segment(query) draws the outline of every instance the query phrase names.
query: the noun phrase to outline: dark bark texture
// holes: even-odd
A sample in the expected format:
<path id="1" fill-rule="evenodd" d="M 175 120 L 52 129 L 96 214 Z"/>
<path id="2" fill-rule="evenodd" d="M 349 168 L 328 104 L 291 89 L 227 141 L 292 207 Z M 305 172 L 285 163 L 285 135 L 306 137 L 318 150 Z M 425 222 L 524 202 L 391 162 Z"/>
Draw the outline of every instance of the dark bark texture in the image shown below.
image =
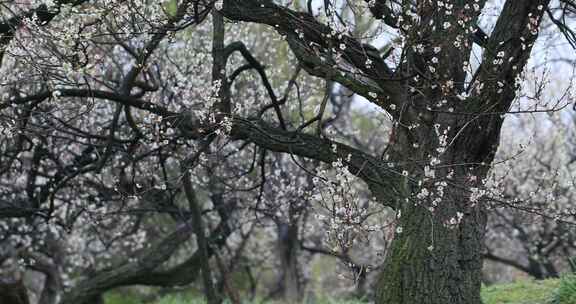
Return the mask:
<path id="1" fill-rule="evenodd" d="M 450 176 L 448 171 L 436 170 L 434 179 L 429 185 L 425 182 L 420 186 L 406 182 L 405 196 L 408 200 L 402 203 L 399 208 L 400 216 L 396 235 L 393 241 L 379 281 L 377 293 L 378 303 L 481 303 L 480 295 L 483 239 L 486 222 L 486 212 L 481 202 L 471 203 L 469 189 L 475 184 L 465 182 L 472 176 L 482 180 L 486 172 L 486 166 L 471 165 L 471 167 L 455 168 Z M 466 146 L 465 150 L 455 148 L 442 155 L 442 160 L 448 163 L 467 163 L 478 164 L 489 159 L 493 154 L 491 149 L 486 149 L 486 154 L 475 154 L 471 146 Z M 432 189 L 436 188 L 438 180 L 447 182 L 441 196 L 427 199 L 417 199 L 413 195 L 425 187 Z M 406 151 L 399 149 L 397 157 L 406 158 Z M 425 172 L 413 167 L 411 173 L 421 171 L 417 175 L 424 176 Z"/>

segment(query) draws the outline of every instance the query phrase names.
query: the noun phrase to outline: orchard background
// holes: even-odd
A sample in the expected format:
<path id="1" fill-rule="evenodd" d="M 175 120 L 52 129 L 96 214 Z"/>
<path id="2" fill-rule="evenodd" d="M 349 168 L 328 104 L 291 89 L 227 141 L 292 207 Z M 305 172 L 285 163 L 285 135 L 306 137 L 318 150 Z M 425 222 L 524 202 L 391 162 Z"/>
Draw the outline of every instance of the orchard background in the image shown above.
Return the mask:
<path id="1" fill-rule="evenodd" d="M 248 303 L 259 302 L 315 303 L 348 301 L 401 304 L 502 303 L 576 303 L 576 225 L 576 117 L 575 111 L 576 3 L 572 0 L 172 0 L 25 0 L 0 2 L 0 303 L 78 304 L 164 302 Z"/>

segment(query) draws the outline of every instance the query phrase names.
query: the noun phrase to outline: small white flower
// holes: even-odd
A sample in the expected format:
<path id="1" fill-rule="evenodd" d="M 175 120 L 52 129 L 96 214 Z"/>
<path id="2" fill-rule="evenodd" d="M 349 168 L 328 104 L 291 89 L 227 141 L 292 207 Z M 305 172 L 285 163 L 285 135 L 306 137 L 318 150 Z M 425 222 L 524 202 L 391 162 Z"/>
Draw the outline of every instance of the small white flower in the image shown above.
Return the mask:
<path id="1" fill-rule="evenodd" d="M 222 10 L 223 6 L 223 0 L 217 0 L 214 4 L 214 8 L 219 11 Z"/>

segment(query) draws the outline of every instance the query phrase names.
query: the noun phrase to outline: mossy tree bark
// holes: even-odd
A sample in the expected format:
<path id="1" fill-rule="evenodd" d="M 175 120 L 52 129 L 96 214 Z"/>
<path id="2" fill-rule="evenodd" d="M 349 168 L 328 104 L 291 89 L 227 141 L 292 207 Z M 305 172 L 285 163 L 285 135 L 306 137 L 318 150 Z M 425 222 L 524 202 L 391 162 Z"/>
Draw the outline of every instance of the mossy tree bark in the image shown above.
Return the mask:
<path id="1" fill-rule="evenodd" d="M 418 179 L 420 183 L 405 182 L 400 200 L 398 210 L 399 217 L 396 228 L 396 233 L 385 261 L 385 264 L 377 285 L 377 303 L 431 303 L 482 303 L 480 297 L 483 240 L 486 224 L 486 211 L 484 203 L 476 198 L 473 189 L 481 187 L 480 182 L 486 175 L 488 168 L 486 164 L 491 162 L 497 147 L 498 135 L 489 141 L 475 140 L 447 150 L 437 157 L 437 162 L 448 164 L 432 173 L 427 169 L 433 166 L 414 166 L 402 169 L 411 171 L 410 179 Z M 422 151 L 436 151 L 446 147 L 430 141 L 427 149 L 421 149 L 415 153 L 411 153 L 414 149 L 402 149 L 402 144 L 396 145 L 398 151 L 391 151 L 392 158 L 422 157 Z M 419 136 L 437 138 L 424 133 Z M 461 166 L 454 164 L 467 164 Z"/>
<path id="2" fill-rule="evenodd" d="M 403 232 L 394 239 L 390 253 L 386 258 L 385 267 L 381 275 L 377 289 L 378 303 L 481 303 L 480 294 L 482 261 L 481 252 L 485 214 L 482 210 L 478 209 L 467 215 L 457 227 L 447 227 L 441 216 L 436 215 L 432 216 L 420 207 L 406 207 L 400 223 L 403 227 Z"/>

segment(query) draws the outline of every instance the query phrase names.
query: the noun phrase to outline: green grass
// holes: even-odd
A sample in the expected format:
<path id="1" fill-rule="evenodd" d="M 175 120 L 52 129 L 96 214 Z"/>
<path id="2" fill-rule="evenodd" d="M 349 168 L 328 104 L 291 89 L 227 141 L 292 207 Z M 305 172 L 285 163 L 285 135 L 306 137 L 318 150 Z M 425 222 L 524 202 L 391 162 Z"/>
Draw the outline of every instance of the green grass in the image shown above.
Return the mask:
<path id="1" fill-rule="evenodd" d="M 539 281 L 527 280 L 506 284 L 498 284 L 482 288 L 482 294 L 484 304 L 576 304 L 576 275 L 570 275 L 559 279 L 552 279 Z M 149 303 L 152 304 L 205 304 L 205 301 L 196 295 L 187 293 L 180 293 L 171 295 L 164 296 L 157 300 Z M 114 292 L 106 295 L 106 304 L 142 304 L 142 299 L 135 294 L 123 292 L 119 293 Z M 351 300 L 338 300 L 327 297 L 314 300 L 314 304 L 363 304 L 363 302 Z M 244 304 L 260 304 L 259 302 Z"/>
<path id="2" fill-rule="evenodd" d="M 187 297 L 183 295 L 170 295 L 162 297 L 159 301 L 154 302 L 154 304 L 185 304 L 183 303 L 190 304 L 205 304 L 205 301 L 202 299 L 197 297 L 193 298 Z"/>
<path id="3" fill-rule="evenodd" d="M 137 304 L 141 303 L 141 299 L 137 296 L 135 295 L 117 292 L 110 292 L 105 295 L 105 304 Z"/>
<path id="4" fill-rule="evenodd" d="M 554 299 L 550 304 L 576 304 L 576 274 L 571 274 L 569 275 L 565 275 L 560 281 L 559 287 L 556 291 L 554 295 Z"/>
<path id="5" fill-rule="evenodd" d="M 548 304 L 554 299 L 555 293 L 560 284 L 560 280 L 552 279 L 539 281 L 528 280 L 507 284 L 498 284 L 483 288 L 482 293 L 484 304 Z M 561 302 L 557 304 L 569 304 Z"/>

